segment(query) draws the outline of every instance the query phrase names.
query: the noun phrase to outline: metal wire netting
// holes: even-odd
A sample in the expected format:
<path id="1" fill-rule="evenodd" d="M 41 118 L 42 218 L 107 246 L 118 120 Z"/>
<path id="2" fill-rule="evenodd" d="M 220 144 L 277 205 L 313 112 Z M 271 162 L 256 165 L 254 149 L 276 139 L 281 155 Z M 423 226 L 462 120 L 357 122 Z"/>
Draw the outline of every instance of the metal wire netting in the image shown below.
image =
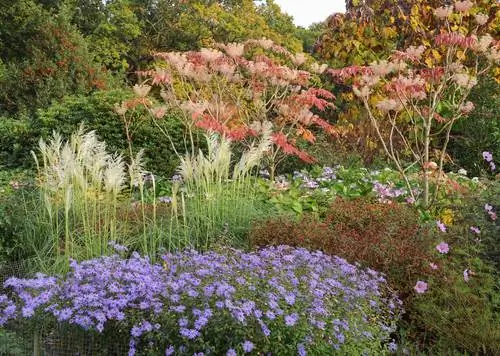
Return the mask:
<path id="1" fill-rule="evenodd" d="M 85 331 L 78 327 L 57 323 L 52 319 L 38 319 L 34 320 L 10 322 L 0 329 L 0 356 L 23 356 L 27 355 L 40 356 L 119 356 L 128 354 L 128 334 L 125 330 L 121 331 L 119 325 L 108 328 L 109 330 L 102 334 L 91 331 Z M 33 261 L 29 260 L 12 262 L 0 262 L 0 294 L 11 294 L 12 292 L 4 287 L 4 283 L 9 277 L 28 278 L 33 276 Z"/>

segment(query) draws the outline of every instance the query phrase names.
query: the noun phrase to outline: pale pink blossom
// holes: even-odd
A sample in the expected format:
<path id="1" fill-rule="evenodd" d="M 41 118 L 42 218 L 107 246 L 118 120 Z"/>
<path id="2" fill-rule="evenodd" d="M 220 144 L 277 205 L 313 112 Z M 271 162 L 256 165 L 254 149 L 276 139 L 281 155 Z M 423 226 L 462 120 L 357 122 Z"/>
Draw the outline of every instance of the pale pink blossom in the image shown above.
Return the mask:
<path id="1" fill-rule="evenodd" d="M 421 294 L 426 292 L 428 288 L 428 284 L 426 282 L 422 281 L 417 281 L 417 282 L 414 288 L 417 293 Z"/>
<path id="2" fill-rule="evenodd" d="M 436 247 L 437 250 L 442 254 L 447 254 L 449 251 L 449 245 L 445 242 L 440 242 Z"/>
<path id="3" fill-rule="evenodd" d="M 270 49 L 274 44 L 275 43 L 271 40 L 264 38 L 261 39 L 256 41 L 256 43 L 264 49 Z"/>
<path id="4" fill-rule="evenodd" d="M 361 98 L 368 98 L 370 94 L 370 90 L 368 86 L 363 86 L 362 88 L 356 87 L 358 86 L 353 86 L 353 91 L 355 95 Z"/>
<path id="5" fill-rule="evenodd" d="M 230 43 L 226 45 L 222 48 L 225 50 L 226 54 L 232 58 L 236 58 L 242 56 L 244 53 L 244 44 L 234 43 Z"/>
<path id="6" fill-rule="evenodd" d="M 413 46 L 408 47 L 405 52 L 411 60 L 420 60 L 422 56 L 425 51 L 426 47 L 422 45 L 417 47 Z"/>
<path id="7" fill-rule="evenodd" d="M 151 86 L 145 84 L 139 85 L 140 84 L 136 84 L 133 86 L 133 90 L 136 95 L 142 98 L 147 96 L 150 90 L 151 90 Z"/>
<path id="8" fill-rule="evenodd" d="M 493 41 L 493 38 L 488 34 L 485 35 L 480 37 L 476 44 L 473 46 L 473 50 L 479 52 L 486 52 L 489 47 Z"/>
<path id="9" fill-rule="evenodd" d="M 306 57 L 304 53 L 298 53 L 292 56 L 292 62 L 297 66 L 299 66 L 306 62 Z"/>
<path id="10" fill-rule="evenodd" d="M 204 60 L 208 62 L 211 62 L 215 61 L 223 56 L 223 53 L 217 50 L 213 49 L 202 48 L 199 53 Z"/>
<path id="11" fill-rule="evenodd" d="M 380 111 L 384 112 L 388 112 L 394 110 L 398 107 L 398 104 L 396 100 L 392 99 L 383 99 L 376 104 L 376 106 Z"/>
<path id="12" fill-rule="evenodd" d="M 429 263 L 430 268 L 434 270 L 437 270 L 438 269 L 438 265 L 434 263 L 430 262 L 432 263 Z"/>
<path id="13" fill-rule="evenodd" d="M 466 1 L 458 1 L 454 3 L 456 11 L 461 12 L 466 12 L 472 8 L 474 4 L 470 1 L 468 0 L 464 0 Z"/>
<path id="14" fill-rule="evenodd" d="M 491 49 L 486 55 L 487 59 L 492 62 L 496 62 L 495 63 L 500 61 L 500 52 L 499 50 L 495 48 L 491 48 Z"/>
<path id="15" fill-rule="evenodd" d="M 472 111 L 473 111 L 475 107 L 473 103 L 471 101 L 467 101 L 465 104 L 461 105 L 460 110 L 460 112 L 464 114 L 468 114 Z"/>
<path id="16" fill-rule="evenodd" d="M 477 79 L 467 74 L 461 73 L 455 73 L 452 78 L 458 86 L 466 89 L 470 89 L 476 85 L 477 83 Z"/>
<path id="17" fill-rule="evenodd" d="M 448 17 L 452 13 L 453 9 L 451 6 L 446 6 L 448 7 L 441 7 L 437 8 L 434 10 L 434 14 L 437 18 L 442 19 L 444 19 Z"/>
<path id="18" fill-rule="evenodd" d="M 313 63 L 310 68 L 312 72 L 316 73 L 317 74 L 321 74 L 326 70 L 328 66 L 327 64 L 323 64 L 319 65 L 318 63 Z"/>
<path id="19" fill-rule="evenodd" d="M 481 232 L 479 228 L 474 226 L 471 226 L 470 229 L 470 231 L 476 234 L 480 234 L 480 232 Z"/>
<path id="20" fill-rule="evenodd" d="M 167 109 L 165 106 L 162 106 L 158 107 L 151 109 L 151 112 L 155 118 L 160 119 L 164 117 L 167 111 Z"/>
<path id="21" fill-rule="evenodd" d="M 475 19 L 478 24 L 479 25 L 483 25 L 487 22 L 489 18 L 488 15 L 487 15 L 480 13 L 476 15 L 475 14 Z"/>

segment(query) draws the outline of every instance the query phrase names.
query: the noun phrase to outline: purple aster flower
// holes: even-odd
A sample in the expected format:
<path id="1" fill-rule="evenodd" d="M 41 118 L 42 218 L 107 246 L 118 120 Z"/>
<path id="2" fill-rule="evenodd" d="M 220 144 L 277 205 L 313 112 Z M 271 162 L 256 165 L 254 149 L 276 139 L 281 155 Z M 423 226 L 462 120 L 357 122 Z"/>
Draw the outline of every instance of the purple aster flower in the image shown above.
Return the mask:
<path id="1" fill-rule="evenodd" d="M 229 349 L 226 354 L 226 356 L 236 356 L 237 354 L 235 350 L 233 349 Z"/>
<path id="2" fill-rule="evenodd" d="M 389 352 L 394 353 L 397 351 L 398 347 L 394 340 L 393 340 L 388 344 L 388 348 Z"/>
<path id="3" fill-rule="evenodd" d="M 200 332 L 198 330 L 194 329 L 181 328 L 180 331 L 181 336 L 188 338 L 190 340 L 192 340 L 196 338 L 200 335 Z"/>
<path id="4" fill-rule="evenodd" d="M 180 318 L 178 321 L 179 326 L 182 328 L 183 328 L 187 327 L 188 323 L 188 319 L 186 318 Z"/>
<path id="5" fill-rule="evenodd" d="M 265 312 L 265 314 L 268 319 L 273 320 L 277 317 L 276 316 L 275 313 L 269 310 Z"/>
<path id="6" fill-rule="evenodd" d="M 420 294 L 425 293 L 428 288 L 428 284 L 426 282 L 422 281 L 417 281 L 417 282 L 414 288 L 416 292 Z"/>
<path id="7" fill-rule="evenodd" d="M 285 323 L 287 326 L 291 326 L 295 325 L 299 318 L 298 314 L 296 313 L 292 313 L 292 314 L 285 316 Z"/>
<path id="8" fill-rule="evenodd" d="M 493 159 L 493 157 L 491 153 L 487 151 L 483 151 L 485 152 L 482 152 L 483 159 L 487 161 L 485 162 L 491 162 Z"/>
<path id="9" fill-rule="evenodd" d="M 251 352 L 254 348 L 254 344 L 250 341 L 247 340 L 242 344 L 243 350 L 246 354 L 247 353 Z"/>
<path id="10" fill-rule="evenodd" d="M 306 356 L 307 354 L 305 347 L 303 343 L 299 343 L 297 346 L 297 350 L 298 356 Z"/>
<path id="11" fill-rule="evenodd" d="M 166 348 L 165 352 L 165 356 L 170 356 L 174 354 L 175 353 L 175 349 L 174 346 L 170 345 L 170 346 Z"/>
<path id="12" fill-rule="evenodd" d="M 437 222 L 436 220 L 436 225 L 441 232 L 446 232 L 447 230 L 446 225 L 439 220 Z"/>
<path id="13" fill-rule="evenodd" d="M 440 242 L 436 247 L 437 250 L 442 254 L 447 254 L 449 251 L 449 245 L 445 242 Z"/>
<path id="14" fill-rule="evenodd" d="M 286 297 L 285 295 L 285 300 L 288 305 L 293 305 L 295 304 L 295 300 L 296 298 L 295 294 L 291 293 L 287 293 Z"/>

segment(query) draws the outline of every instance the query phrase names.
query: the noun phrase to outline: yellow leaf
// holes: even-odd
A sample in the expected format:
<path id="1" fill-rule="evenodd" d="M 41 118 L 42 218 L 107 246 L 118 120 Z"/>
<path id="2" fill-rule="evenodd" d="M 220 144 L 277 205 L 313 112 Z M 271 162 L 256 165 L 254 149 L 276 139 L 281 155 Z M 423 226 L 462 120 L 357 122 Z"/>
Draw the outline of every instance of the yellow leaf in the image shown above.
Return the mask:
<path id="1" fill-rule="evenodd" d="M 465 60 L 466 57 L 464 52 L 460 50 L 459 49 L 456 53 L 456 57 L 461 60 Z"/>
<path id="2" fill-rule="evenodd" d="M 438 61 L 440 61 L 442 57 L 440 53 L 436 50 L 434 48 L 431 52 L 434 58 Z"/>

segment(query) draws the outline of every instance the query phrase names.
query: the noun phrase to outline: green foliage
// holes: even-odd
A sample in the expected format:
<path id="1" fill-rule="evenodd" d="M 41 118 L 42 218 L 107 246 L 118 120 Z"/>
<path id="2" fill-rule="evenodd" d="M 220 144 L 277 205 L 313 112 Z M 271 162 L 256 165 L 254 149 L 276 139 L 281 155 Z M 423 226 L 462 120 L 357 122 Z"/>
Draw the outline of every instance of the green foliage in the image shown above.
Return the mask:
<path id="1" fill-rule="evenodd" d="M 15 2 L 0 6 L 0 21 L 2 25 L 0 32 L 0 58 L 3 63 L 3 74 L 0 80 L 0 113 L 16 114 L 25 112 L 32 113 L 39 108 L 48 106 L 52 101 L 72 93 L 88 93 L 97 88 L 103 88 L 106 84 L 106 79 L 101 70 L 96 67 L 80 33 L 70 24 L 63 11 L 54 16 L 31 0 L 16 0 Z"/>
<path id="2" fill-rule="evenodd" d="M 124 0 L 120 1 L 113 1 L 106 5 L 105 17 L 101 23 L 95 28 L 87 39 L 89 43 L 89 48 L 95 56 L 95 60 L 109 69 L 115 71 L 126 70 L 129 65 L 127 61 L 127 54 L 134 51 L 135 41 L 141 34 L 141 30 L 139 22 L 134 12 L 130 1 Z"/>
<path id="3" fill-rule="evenodd" d="M 105 141 L 109 149 L 120 153 L 129 158 L 128 145 L 122 119 L 114 110 L 115 104 L 131 97 L 131 93 L 125 90 L 117 89 L 97 92 L 89 96 L 69 96 L 47 108 L 38 112 L 38 124 L 44 137 L 49 137 L 53 130 L 57 130 L 64 136 L 69 136 L 83 122 L 89 130 L 95 130 L 101 139 Z M 163 136 L 158 134 L 158 130 L 149 115 L 136 108 L 133 112 L 131 136 L 134 154 L 140 149 L 144 149 L 144 157 L 146 169 L 161 175 L 170 176 L 177 167 L 179 161 L 174 153 L 170 144 Z M 176 148 L 183 148 L 184 134 L 182 126 L 175 117 L 168 115 L 160 122 L 170 133 Z"/>
<path id="4" fill-rule="evenodd" d="M 36 145 L 39 135 L 39 131 L 33 128 L 31 120 L 25 116 L 15 119 L 11 117 L 0 117 L 0 161 L 4 167 L 15 168 L 23 167 L 27 168 L 33 166 L 33 162 L 30 158 L 30 152 Z"/>
<path id="5" fill-rule="evenodd" d="M 497 212 L 500 199 L 499 182 L 481 182 L 481 189 L 477 189 L 452 202 L 443 201 L 442 212 L 439 217 L 445 223 L 448 230 L 444 233 L 435 228 L 435 243 L 443 241 L 449 244 L 449 253 L 441 254 L 433 247 L 431 260 L 438 268 L 417 279 L 428 282 L 428 290 L 423 294 L 414 296 L 406 306 L 406 317 L 402 327 L 408 340 L 418 340 L 419 346 L 414 348 L 430 353 L 440 354 L 448 352 L 474 354 L 498 354 L 500 345 L 500 333 L 497 326 L 500 321 L 500 311 L 498 263 L 500 252 L 498 248 L 500 232 L 498 225 L 492 216 L 485 209 L 485 204 L 491 205 L 491 212 Z"/>
<path id="6" fill-rule="evenodd" d="M 492 77 L 485 77 L 479 81 L 479 85 L 473 89 L 470 96 L 470 100 L 475 103 L 476 108 L 469 116 L 466 120 L 459 120 L 452 131 L 449 147 L 449 152 L 453 165 L 467 170 L 470 176 L 480 176 L 481 172 L 484 168 L 484 161 L 481 155 L 482 151 L 488 151 L 492 153 L 493 157 L 500 158 L 500 119 L 499 121 L 500 96 L 499 85 Z"/>
<path id="7" fill-rule="evenodd" d="M 22 221 L 17 219 L 22 213 L 22 201 L 20 197 L 19 191 L 28 185 L 32 184 L 33 178 L 31 172 L 22 170 L 7 170 L 1 169 L 0 172 L 0 261 L 10 260 L 14 259 L 14 252 L 17 248 L 19 233 L 22 229 Z"/>

